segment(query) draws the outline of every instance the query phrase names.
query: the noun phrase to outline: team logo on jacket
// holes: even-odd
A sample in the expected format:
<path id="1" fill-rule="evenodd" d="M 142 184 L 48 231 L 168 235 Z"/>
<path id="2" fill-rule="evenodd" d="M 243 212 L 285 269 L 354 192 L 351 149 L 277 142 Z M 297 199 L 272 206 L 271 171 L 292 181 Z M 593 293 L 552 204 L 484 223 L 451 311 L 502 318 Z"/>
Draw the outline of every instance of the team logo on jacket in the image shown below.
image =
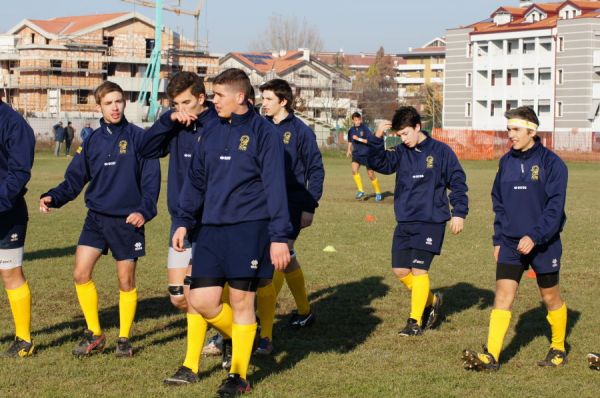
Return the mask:
<path id="1" fill-rule="evenodd" d="M 11 235 L 11 239 L 10 240 L 11 242 L 15 242 L 18 241 L 18 235 L 19 234 L 15 233 Z"/>
<path id="2" fill-rule="evenodd" d="M 238 149 L 238 150 L 242 151 L 246 151 L 250 140 L 250 138 L 248 135 L 244 135 L 240 137 L 240 143 Z"/>
<path id="3" fill-rule="evenodd" d="M 250 264 L 251 264 L 250 267 L 252 269 L 257 269 L 258 267 L 258 260 L 254 259 L 255 260 L 252 260 Z"/>
<path id="4" fill-rule="evenodd" d="M 292 134 L 291 132 L 285 132 L 283 136 L 283 142 L 285 145 L 289 144 L 290 140 L 291 140 Z"/>
<path id="5" fill-rule="evenodd" d="M 434 157 L 430 155 L 426 159 L 426 168 L 428 168 L 429 169 L 434 167 Z"/>
<path id="6" fill-rule="evenodd" d="M 361 138 L 362 137 L 365 135 L 364 131 L 361 131 L 360 134 Z"/>
<path id="7" fill-rule="evenodd" d="M 121 140 L 119 143 L 119 153 L 122 154 L 126 154 L 128 144 L 126 140 Z"/>
<path id="8" fill-rule="evenodd" d="M 539 173 L 540 169 L 538 165 L 534 165 L 531 169 L 531 180 L 534 181 L 538 181 L 539 179 Z"/>
<path id="9" fill-rule="evenodd" d="M 76 151 L 77 154 L 80 154 L 82 152 L 83 148 L 81 145 Z"/>

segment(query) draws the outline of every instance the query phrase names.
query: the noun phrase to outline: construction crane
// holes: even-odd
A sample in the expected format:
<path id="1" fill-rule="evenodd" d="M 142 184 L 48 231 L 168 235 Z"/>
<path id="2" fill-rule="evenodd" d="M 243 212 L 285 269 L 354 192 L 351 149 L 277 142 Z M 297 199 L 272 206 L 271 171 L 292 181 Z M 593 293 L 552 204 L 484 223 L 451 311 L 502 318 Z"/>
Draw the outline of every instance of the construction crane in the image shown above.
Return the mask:
<path id="1" fill-rule="evenodd" d="M 148 1 L 140 0 L 122 0 L 122 1 L 148 7 L 155 8 L 155 37 L 154 44 L 138 98 L 138 103 L 145 104 L 150 93 L 148 116 L 147 117 L 148 121 L 153 122 L 156 120 L 160 106 L 158 102 L 158 92 L 160 77 L 161 56 L 163 23 L 162 20 L 162 9 L 178 14 L 192 15 L 196 19 L 195 34 L 195 43 L 198 47 L 198 30 L 200 13 L 204 5 L 205 0 L 200 0 L 197 8 L 193 11 L 187 11 L 179 8 L 167 6 L 163 7 L 163 0 L 157 0 L 153 3 Z M 151 82 L 151 92 L 147 93 L 148 82 Z"/>

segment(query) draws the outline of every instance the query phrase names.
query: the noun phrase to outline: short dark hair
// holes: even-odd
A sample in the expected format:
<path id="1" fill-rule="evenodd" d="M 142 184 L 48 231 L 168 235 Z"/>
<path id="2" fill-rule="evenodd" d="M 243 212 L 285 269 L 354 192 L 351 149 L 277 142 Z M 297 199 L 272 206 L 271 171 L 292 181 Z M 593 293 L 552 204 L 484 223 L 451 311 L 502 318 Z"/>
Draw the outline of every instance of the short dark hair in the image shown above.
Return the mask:
<path id="1" fill-rule="evenodd" d="M 261 92 L 267 91 L 272 91 L 279 100 L 280 101 L 286 100 L 287 102 L 285 106 L 286 111 L 291 112 L 293 109 L 293 98 L 294 100 L 292 89 L 288 82 L 282 79 L 273 79 L 263 84 L 259 88 Z"/>
<path id="2" fill-rule="evenodd" d="M 202 94 L 206 95 L 206 92 L 203 80 L 198 74 L 191 72 L 184 71 L 176 74 L 169 82 L 167 88 L 167 93 L 168 97 L 172 100 L 177 96 L 188 89 L 191 89 L 191 94 L 196 97 Z"/>
<path id="3" fill-rule="evenodd" d="M 402 106 L 396 110 L 392 120 L 392 130 L 399 131 L 407 127 L 416 128 L 417 124 L 421 125 L 421 116 L 415 108 L 411 106 Z"/>
<path id="4" fill-rule="evenodd" d="M 122 88 L 117 84 L 113 82 L 109 81 L 105 81 L 95 89 L 94 93 L 94 97 L 97 104 L 101 104 L 101 101 L 103 97 L 112 92 L 120 92 L 124 97 L 124 92 Z"/>
<path id="5" fill-rule="evenodd" d="M 533 123 L 539 126 L 539 120 L 534 110 L 529 106 L 522 106 L 517 108 L 509 110 L 510 111 L 505 112 L 505 118 L 510 119 L 516 118 L 528 121 Z"/>
<path id="6" fill-rule="evenodd" d="M 358 112 L 354 112 L 351 117 L 352 119 L 357 118 L 362 118 L 362 115 Z"/>
<path id="7" fill-rule="evenodd" d="M 244 93 L 246 100 L 251 97 L 252 87 L 249 78 L 246 73 L 242 70 L 237 68 L 231 68 L 222 72 L 214 78 L 213 85 L 227 85 L 232 86 L 237 89 Z"/>

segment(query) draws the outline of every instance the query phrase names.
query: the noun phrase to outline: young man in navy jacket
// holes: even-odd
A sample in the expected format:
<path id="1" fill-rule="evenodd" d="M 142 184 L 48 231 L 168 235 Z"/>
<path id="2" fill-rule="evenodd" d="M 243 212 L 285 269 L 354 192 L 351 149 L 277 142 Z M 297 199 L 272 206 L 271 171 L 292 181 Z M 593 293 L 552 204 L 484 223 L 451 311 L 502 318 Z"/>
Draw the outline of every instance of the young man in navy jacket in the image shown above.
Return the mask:
<path id="1" fill-rule="evenodd" d="M 453 234 L 458 234 L 463 230 L 464 220 L 468 213 L 468 204 L 466 176 L 456 156 L 449 146 L 434 139 L 421 129 L 421 118 L 414 107 L 401 107 L 395 112 L 392 122 L 382 121 L 370 143 L 369 166 L 377 172 L 388 175 L 396 172 L 396 183 L 394 197 L 394 206 L 397 225 L 394 233 L 392 247 L 392 265 L 395 275 L 411 292 L 411 312 L 406 325 L 399 333 L 403 336 L 418 336 L 426 329 L 435 327 L 436 322 L 439 318 L 442 297 L 440 293 L 432 294 L 430 288 L 429 269 L 435 255 L 440 254 L 445 233 L 446 222 L 450 219 L 450 229 Z M 391 128 L 404 142 L 389 151 L 385 151 L 383 138 L 386 130 Z M 449 201 L 452 208 L 452 212 L 449 208 Z"/>
<path id="2" fill-rule="evenodd" d="M 470 350 L 463 350 L 464 368 L 476 370 L 498 370 L 500 352 L 510 323 L 512 307 L 523 272 L 531 266 L 536 273 L 539 290 L 548 312 L 547 319 L 551 327 L 552 337 L 550 349 L 545 359 L 537 363 L 541 366 L 554 367 L 566 364 L 565 342 L 567 319 L 567 308 L 561 297 L 559 286 L 559 272 L 561 265 L 562 248 L 560 234 L 566 220 L 565 207 L 568 171 L 563 161 L 555 154 L 543 146 L 536 134 L 539 121 L 534 111 L 527 106 L 506 112 L 508 136 L 513 148 L 500 159 L 499 166 L 492 189 L 492 202 L 495 215 L 493 241 L 496 263 L 496 292 L 494 306 L 490 318 L 487 347 L 480 353 Z"/>
<path id="3" fill-rule="evenodd" d="M 214 327 L 225 335 L 232 337 L 233 349 L 230 373 L 217 392 L 222 396 L 229 396 L 250 392 L 250 385 L 247 380 L 247 372 L 257 327 L 254 308 L 255 292 L 261 280 L 271 280 L 274 267 L 282 271 L 291 260 L 287 244 L 290 226 L 287 204 L 283 143 L 273 125 L 249 108 L 247 100 L 251 86 L 248 76 L 241 69 L 228 69 L 217 76 L 213 82 L 214 102 L 219 118 L 205 127 L 183 187 L 179 204 L 180 217 L 176 218 L 177 229 L 173 238 L 173 247 L 177 250 L 184 250 L 184 236 L 201 222 L 202 226 L 195 240 L 189 303 Z M 230 305 L 220 303 L 224 283 L 228 283 Z M 202 207 L 201 221 L 197 217 Z"/>
<path id="4" fill-rule="evenodd" d="M 93 269 L 100 256 L 110 249 L 116 262 L 120 293 L 119 309 L 120 315 L 120 330 L 115 355 L 128 358 L 134 354 L 129 338 L 137 304 L 137 291 L 135 285 L 135 271 L 137 259 L 145 255 L 144 225 L 157 215 L 156 204 L 160 188 L 160 166 L 158 160 L 144 160 L 138 152 L 144 133 L 142 129 L 128 122 L 124 116 L 125 101 L 121 87 L 108 81 L 96 88 L 95 95 L 98 111 L 102 113 L 100 127 L 91 134 L 77 151 L 65 173 L 65 181 L 41 196 L 39 205 L 42 212 L 47 213 L 52 208 L 60 208 L 77 197 L 84 187 L 89 182 L 85 195 L 85 203 L 89 210 L 76 249 L 74 276 L 77 294 L 87 325 L 80 342 L 72 352 L 77 356 L 85 356 L 103 350 L 106 340 L 100 325 L 98 313 L 98 294 L 92 278 Z"/>
<path id="5" fill-rule="evenodd" d="M 360 173 L 360 166 L 363 165 L 366 167 L 368 176 L 373 186 L 375 193 L 375 200 L 379 202 L 383 199 L 378 179 L 374 171 L 368 166 L 368 157 L 369 153 L 368 140 L 373 134 L 366 125 L 362 122 L 362 115 L 358 112 L 353 112 L 352 117 L 353 126 L 349 130 L 347 134 L 347 140 L 348 144 L 346 156 L 351 157 L 352 161 L 351 165 L 353 178 L 357 187 L 356 199 L 364 199 L 366 195 L 364 190 Z"/>
<path id="6" fill-rule="evenodd" d="M 33 354 L 35 348 L 31 338 L 30 330 L 31 310 L 31 293 L 22 268 L 24 252 L 24 248 L 28 219 L 27 206 L 24 197 L 27 191 L 26 185 L 30 178 L 34 157 L 35 137 L 33 131 L 21 115 L 0 100 L 0 272 L 9 301 L 15 325 L 15 339 L 11 346 L 5 351 L 4 356 L 13 357 L 25 357 Z"/>
<path id="7" fill-rule="evenodd" d="M 291 258 L 291 262 L 284 272 L 275 271 L 272 284 L 258 289 L 258 312 L 261 322 L 261 337 L 256 352 L 260 354 L 269 354 L 273 351 L 272 338 L 272 330 L 277 296 L 285 279 L 298 307 L 288 323 L 291 328 L 301 328 L 311 325 L 315 319 L 310 307 L 307 295 L 304 276 L 294 249 L 294 244 L 302 229 L 312 225 L 314 213 L 323 192 L 324 172 L 322 158 L 317 143 L 315 133 L 293 113 L 293 91 L 287 81 L 280 79 L 273 79 L 263 84 L 260 88 L 262 95 L 262 106 L 267 119 L 275 125 L 285 148 L 285 168 L 289 215 L 293 228 L 288 242 Z"/>
<path id="8" fill-rule="evenodd" d="M 203 340 L 198 339 L 202 329 L 206 329 L 206 321 L 186 301 L 190 281 L 192 250 L 190 234 L 184 239 L 184 251 L 180 252 L 173 248 L 171 242 L 175 229 L 173 219 L 176 215 L 179 198 L 185 177 L 190 166 L 193 152 L 200 139 L 201 132 L 206 124 L 218 118 L 213 104 L 207 101 L 204 83 L 197 74 L 190 72 L 180 72 L 171 79 L 167 87 L 167 94 L 173 103 L 174 109 L 164 113 L 144 135 L 140 151 L 141 156 L 148 158 L 157 158 L 169 155 L 169 165 L 167 190 L 168 194 L 167 200 L 172 222 L 170 233 L 167 263 L 168 281 L 168 290 L 172 304 L 177 308 L 187 313 L 187 350 L 184 362 L 174 375 L 165 380 L 166 384 L 172 385 L 187 384 L 197 382 L 199 365 Z"/>

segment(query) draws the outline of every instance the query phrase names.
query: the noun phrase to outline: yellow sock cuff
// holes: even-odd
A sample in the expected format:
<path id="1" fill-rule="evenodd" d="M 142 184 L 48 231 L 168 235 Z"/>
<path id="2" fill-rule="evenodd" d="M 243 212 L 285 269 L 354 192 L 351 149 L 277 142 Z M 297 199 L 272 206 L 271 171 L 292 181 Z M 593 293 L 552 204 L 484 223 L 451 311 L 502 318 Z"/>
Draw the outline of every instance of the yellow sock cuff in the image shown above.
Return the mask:
<path id="1" fill-rule="evenodd" d="M 229 304 L 223 302 L 221 312 L 217 316 L 211 319 L 206 318 L 206 321 L 220 332 L 227 338 L 231 338 L 232 334 L 233 313 L 231 308 Z"/>
<path id="2" fill-rule="evenodd" d="M 498 361 L 500 356 L 505 336 L 509 326 L 512 314 L 511 311 L 505 310 L 493 309 L 490 316 L 490 320 L 487 345 L 489 353 Z"/>
<path id="3" fill-rule="evenodd" d="M 298 267 L 294 270 L 290 272 L 284 273 L 284 274 L 286 281 L 293 279 L 299 276 L 300 275 L 304 276 L 303 275 L 302 269 Z"/>
<path id="4" fill-rule="evenodd" d="M 87 282 L 82 284 L 75 284 L 76 290 L 78 294 L 81 293 L 85 293 L 88 291 L 93 290 L 91 289 L 96 290 L 96 288 L 95 284 L 93 280 L 91 280 Z"/>
<path id="5" fill-rule="evenodd" d="M 129 291 L 120 291 L 120 299 L 124 301 L 130 302 L 131 301 L 137 301 L 137 290 L 135 287 L 133 290 Z"/>
<path id="6" fill-rule="evenodd" d="M 25 281 L 22 285 L 17 288 L 13 289 L 5 289 L 9 300 L 12 301 L 17 301 L 27 297 L 30 296 L 30 290 L 27 281 Z"/>
<path id="7" fill-rule="evenodd" d="M 398 279 L 401 283 L 405 285 L 405 286 L 408 290 L 412 290 L 413 284 L 413 275 L 414 274 L 410 273 L 409 274 L 403 277 L 398 277 Z"/>
<path id="8" fill-rule="evenodd" d="M 566 333 L 568 313 L 566 303 L 564 303 L 558 310 L 548 311 L 547 319 L 551 327 L 552 336 L 551 339 L 551 347 L 561 351 L 565 351 L 565 347 Z"/>
<path id="9" fill-rule="evenodd" d="M 373 181 L 372 179 L 372 185 L 376 194 L 380 194 L 381 192 L 380 186 L 379 182 L 377 178 L 376 177 Z"/>

